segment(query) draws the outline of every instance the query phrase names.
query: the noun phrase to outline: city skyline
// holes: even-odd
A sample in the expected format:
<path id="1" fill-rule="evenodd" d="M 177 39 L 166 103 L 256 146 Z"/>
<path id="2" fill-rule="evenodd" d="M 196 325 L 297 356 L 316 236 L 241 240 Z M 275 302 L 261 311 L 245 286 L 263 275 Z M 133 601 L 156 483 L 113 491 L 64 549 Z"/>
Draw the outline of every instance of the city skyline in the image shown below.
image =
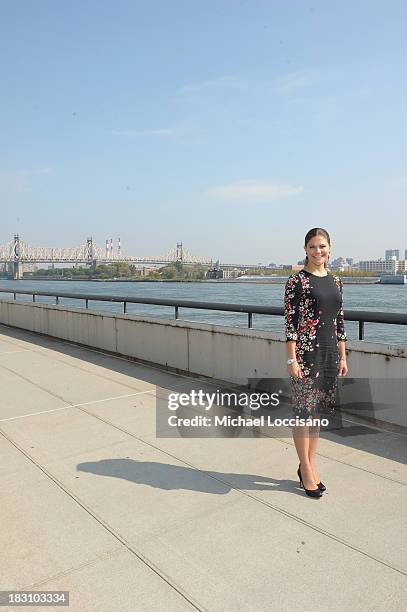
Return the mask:
<path id="1" fill-rule="evenodd" d="M 303 238 L 311 226 L 325 227 L 332 237 L 332 258 L 374 259 L 396 244 L 404 247 L 404 229 L 401 223 L 407 197 L 406 142 L 399 136 L 406 122 L 407 85 L 402 77 L 407 47 L 404 30 L 407 7 L 402 1 L 328 4 L 321 1 L 297 4 L 295 8 L 261 0 L 242 2 L 227 0 L 200 5 L 179 0 L 172 1 L 73 2 L 58 5 L 48 0 L 37 3 L 4 1 L 2 7 L 0 64 L 4 81 L 0 117 L 3 145 L 0 151 L 0 197 L 3 204 L 2 244 L 18 231 L 27 243 L 74 246 L 91 235 L 101 246 L 112 235 L 122 238 L 123 249 L 131 253 L 159 253 L 182 240 L 195 255 L 229 261 L 296 261 L 303 257 Z"/>

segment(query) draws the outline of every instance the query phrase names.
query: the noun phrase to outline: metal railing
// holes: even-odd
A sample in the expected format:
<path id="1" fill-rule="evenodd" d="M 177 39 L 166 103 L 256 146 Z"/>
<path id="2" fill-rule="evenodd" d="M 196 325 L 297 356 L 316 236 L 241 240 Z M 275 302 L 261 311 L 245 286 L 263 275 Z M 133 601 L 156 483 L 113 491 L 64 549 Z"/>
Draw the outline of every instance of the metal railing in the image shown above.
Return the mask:
<path id="1" fill-rule="evenodd" d="M 137 297 L 57 292 L 0 289 L 0 293 L 13 294 L 15 301 L 18 295 L 32 295 L 32 301 L 36 302 L 36 296 L 53 297 L 58 306 L 60 298 L 85 300 L 85 309 L 89 309 L 89 301 L 102 301 L 118 303 L 123 303 L 123 312 L 127 314 L 127 303 L 174 307 L 175 319 L 179 319 L 179 308 L 210 310 L 241 313 L 248 313 L 248 328 L 253 328 L 253 314 L 284 316 L 284 307 L 263 306 L 251 304 L 244 304 L 217 302 L 208 302 L 188 300 L 172 299 L 141 298 Z M 351 310 L 345 310 L 344 315 L 345 320 L 358 322 L 359 332 L 359 340 L 364 340 L 364 326 L 365 322 L 388 324 L 407 325 L 407 313 L 389 313 L 373 311 Z"/>

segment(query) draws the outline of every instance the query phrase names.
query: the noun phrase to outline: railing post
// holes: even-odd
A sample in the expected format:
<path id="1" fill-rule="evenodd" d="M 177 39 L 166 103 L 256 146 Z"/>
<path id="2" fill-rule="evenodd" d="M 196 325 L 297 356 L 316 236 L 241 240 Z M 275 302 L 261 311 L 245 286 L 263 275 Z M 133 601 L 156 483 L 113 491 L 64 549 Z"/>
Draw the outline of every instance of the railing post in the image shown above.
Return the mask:
<path id="1" fill-rule="evenodd" d="M 88 305 L 89 301 L 88 299 L 85 299 L 86 309 L 88 309 Z"/>
<path id="2" fill-rule="evenodd" d="M 364 338 L 364 321 L 359 321 L 359 340 L 363 340 Z"/>
<path id="3" fill-rule="evenodd" d="M 127 302 L 124 301 L 123 304 L 123 311 L 125 315 L 127 312 Z"/>
<path id="4" fill-rule="evenodd" d="M 32 297 L 32 301 L 35 302 L 35 294 L 33 294 Z"/>
<path id="5" fill-rule="evenodd" d="M 252 322 L 253 313 L 249 312 L 248 315 L 248 328 L 252 328 L 253 327 Z"/>
<path id="6" fill-rule="evenodd" d="M 60 304 L 59 303 L 59 298 L 60 297 L 56 296 L 56 305 Z"/>
<path id="7" fill-rule="evenodd" d="M 179 307 L 177 306 L 175 306 L 175 319 L 178 319 L 179 317 Z"/>

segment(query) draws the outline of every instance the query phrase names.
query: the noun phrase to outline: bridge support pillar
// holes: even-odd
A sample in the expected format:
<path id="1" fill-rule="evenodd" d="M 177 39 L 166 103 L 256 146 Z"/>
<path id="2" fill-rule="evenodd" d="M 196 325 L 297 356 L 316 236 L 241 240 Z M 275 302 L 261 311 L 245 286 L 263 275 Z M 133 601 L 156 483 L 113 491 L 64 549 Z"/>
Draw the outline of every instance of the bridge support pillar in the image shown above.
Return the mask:
<path id="1" fill-rule="evenodd" d="M 9 278 L 14 280 L 18 280 L 23 278 L 23 263 L 19 261 L 13 261 L 15 262 L 10 262 L 8 265 L 8 276 Z"/>

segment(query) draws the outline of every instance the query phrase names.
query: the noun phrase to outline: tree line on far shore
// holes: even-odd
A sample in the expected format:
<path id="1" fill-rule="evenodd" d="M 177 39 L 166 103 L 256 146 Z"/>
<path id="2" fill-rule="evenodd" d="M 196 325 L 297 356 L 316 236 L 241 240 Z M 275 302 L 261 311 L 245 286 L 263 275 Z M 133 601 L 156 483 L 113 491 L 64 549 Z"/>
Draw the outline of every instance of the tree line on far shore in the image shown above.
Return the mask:
<path id="1" fill-rule="evenodd" d="M 206 275 L 206 268 L 200 265 L 188 266 L 178 262 L 152 270 L 149 268 L 145 269 L 123 262 L 118 263 L 104 264 L 97 265 L 39 269 L 26 276 L 35 277 L 86 279 L 99 279 L 103 280 L 116 279 L 172 279 L 176 278 L 197 280 L 204 279 Z"/>
<path id="2" fill-rule="evenodd" d="M 207 268 L 199 264 L 193 265 L 187 265 L 177 262 L 154 269 L 148 267 L 142 268 L 124 262 L 95 265 L 39 269 L 33 272 L 25 273 L 25 277 L 30 277 L 78 279 L 94 279 L 107 280 L 111 279 L 168 280 L 174 279 L 181 280 L 202 280 L 206 279 Z M 260 275 L 262 276 L 285 275 L 289 276 L 295 272 L 291 269 L 280 269 L 265 267 L 259 267 L 247 271 L 243 274 L 254 276 Z M 340 276 L 362 277 L 377 276 L 378 273 L 355 270 L 339 272 Z"/>

